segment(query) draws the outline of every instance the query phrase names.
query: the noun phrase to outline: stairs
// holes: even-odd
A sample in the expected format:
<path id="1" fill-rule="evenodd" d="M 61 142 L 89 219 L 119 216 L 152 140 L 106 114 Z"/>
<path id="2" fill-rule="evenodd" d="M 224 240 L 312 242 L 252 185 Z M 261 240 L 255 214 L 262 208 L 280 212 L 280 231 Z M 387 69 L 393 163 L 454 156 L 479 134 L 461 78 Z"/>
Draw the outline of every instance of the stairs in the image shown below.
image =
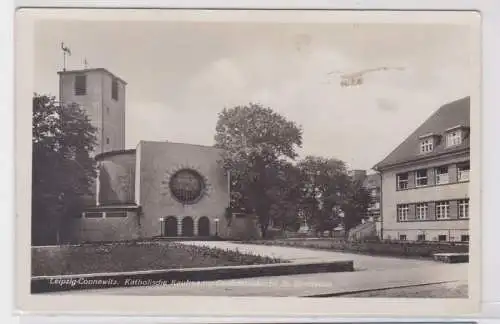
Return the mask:
<path id="1" fill-rule="evenodd" d="M 359 241 L 365 238 L 377 236 L 377 232 L 376 223 L 372 221 L 367 221 L 367 222 L 360 224 L 349 231 L 349 233 L 348 237 L 349 241 Z"/>

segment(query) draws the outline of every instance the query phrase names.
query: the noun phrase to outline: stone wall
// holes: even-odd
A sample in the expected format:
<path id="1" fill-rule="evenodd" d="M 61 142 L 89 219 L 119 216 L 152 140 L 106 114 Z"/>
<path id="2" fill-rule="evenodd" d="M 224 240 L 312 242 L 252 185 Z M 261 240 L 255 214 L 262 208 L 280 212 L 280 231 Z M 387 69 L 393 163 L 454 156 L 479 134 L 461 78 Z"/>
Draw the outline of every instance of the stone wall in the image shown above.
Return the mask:
<path id="1" fill-rule="evenodd" d="M 133 204 L 135 201 L 135 165 L 136 161 L 135 150 L 130 150 L 117 153 L 101 155 L 98 159 L 99 181 L 99 191 L 99 205 L 122 204 Z"/>
<path id="2" fill-rule="evenodd" d="M 83 215 L 80 219 L 76 219 L 73 224 L 74 239 L 72 240 L 74 243 L 89 242 L 99 242 L 124 241 L 136 239 L 140 238 L 140 220 L 137 211 L 122 211 L 127 217 L 110 217 L 90 218 Z"/>
<path id="3" fill-rule="evenodd" d="M 209 219 L 209 227 L 210 235 L 215 235 L 217 230 L 219 236 L 227 237 L 229 233 L 225 216 L 225 210 L 229 203 L 229 194 L 228 179 L 224 170 L 219 163 L 222 157 L 221 151 L 212 147 L 186 144 L 163 142 L 149 142 L 141 141 L 138 147 L 137 169 L 140 173 L 136 202 L 142 206 L 143 216 L 141 229 L 144 237 L 152 237 L 164 234 L 162 230 L 164 220 L 171 216 L 175 217 L 178 223 L 178 234 L 182 235 L 182 225 L 183 219 L 190 218 L 193 222 L 193 235 L 198 236 L 199 219 L 205 216 Z M 203 180 L 203 193 L 200 199 L 191 204 L 182 203 L 173 196 L 170 185 L 173 176 L 180 170 L 192 170 L 200 175 Z"/>

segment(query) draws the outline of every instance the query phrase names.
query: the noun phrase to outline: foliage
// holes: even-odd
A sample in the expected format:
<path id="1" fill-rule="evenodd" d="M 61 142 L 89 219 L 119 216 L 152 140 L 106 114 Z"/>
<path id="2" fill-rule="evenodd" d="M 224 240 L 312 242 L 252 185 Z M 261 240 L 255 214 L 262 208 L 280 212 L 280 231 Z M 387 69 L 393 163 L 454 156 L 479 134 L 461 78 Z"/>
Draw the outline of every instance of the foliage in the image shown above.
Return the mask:
<path id="1" fill-rule="evenodd" d="M 284 225 L 292 222 L 284 219 L 296 217 L 294 202 L 298 191 L 298 184 L 294 183 L 297 174 L 294 170 L 290 161 L 297 157 L 296 148 L 302 146 L 302 130 L 296 124 L 270 109 L 257 104 L 250 103 L 249 105 L 225 109 L 220 113 L 216 127 L 215 146 L 224 149 L 225 153 L 223 164 L 224 168 L 230 172 L 231 182 L 231 210 L 254 213 L 258 216 L 261 232 L 264 237 L 272 218 L 276 218 Z"/>
<path id="2" fill-rule="evenodd" d="M 351 242 L 344 240 L 321 239 L 317 240 L 299 240 L 297 239 L 291 240 L 281 239 L 283 240 L 265 241 L 248 241 L 243 243 L 248 244 L 257 244 L 273 246 L 285 246 L 307 248 L 321 250 L 339 251 L 344 252 L 384 256 L 407 257 L 432 258 L 435 253 L 469 253 L 469 247 L 467 243 L 463 244 L 455 244 L 452 242 L 435 242 L 429 241 L 415 242 L 405 241 L 407 242 L 395 241 L 373 242 Z"/>
<path id="3" fill-rule="evenodd" d="M 341 214 L 342 210 L 348 203 L 346 200 L 350 185 L 350 181 L 345 164 L 341 160 L 312 156 L 308 156 L 297 164 L 302 174 L 302 177 L 305 181 L 302 192 L 301 209 L 307 223 L 312 226 L 317 232 L 327 230 L 331 231 L 337 226 L 342 223 Z"/>
<path id="4" fill-rule="evenodd" d="M 95 175 L 95 163 L 90 154 L 96 144 L 95 129 L 91 124 L 83 109 L 77 105 L 62 106 L 57 103 L 54 97 L 35 94 L 33 98 L 33 112 L 32 143 L 33 147 L 32 194 L 32 245 L 60 243 L 63 230 L 68 224 L 68 219 L 80 212 L 84 204 L 84 196 L 91 194 L 90 186 Z"/>
<path id="5" fill-rule="evenodd" d="M 363 187 L 362 181 L 352 180 L 347 187 L 341 208 L 344 211 L 345 215 L 343 219 L 343 223 L 346 235 L 347 235 L 349 230 L 356 226 L 360 224 L 362 219 L 363 218 L 370 203 L 371 199 L 369 192 Z"/>

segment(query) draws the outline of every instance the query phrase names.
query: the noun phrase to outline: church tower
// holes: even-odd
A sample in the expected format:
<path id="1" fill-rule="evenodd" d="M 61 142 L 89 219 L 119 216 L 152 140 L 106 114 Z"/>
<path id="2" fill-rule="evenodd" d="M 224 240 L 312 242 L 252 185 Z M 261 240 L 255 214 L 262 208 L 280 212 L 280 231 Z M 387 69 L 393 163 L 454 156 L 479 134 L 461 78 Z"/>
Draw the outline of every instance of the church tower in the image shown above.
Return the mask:
<path id="1" fill-rule="evenodd" d="M 96 129 L 97 144 L 95 148 L 94 155 L 110 151 L 125 149 L 125 96 L 126 82 L 102 67 L 93 69 L 75 70 L 57 72 L 59 73 L 59 99 L 62 104 L 68 104 L 75 103 L 80 105 L 86 112 L 93 125 Z"/>

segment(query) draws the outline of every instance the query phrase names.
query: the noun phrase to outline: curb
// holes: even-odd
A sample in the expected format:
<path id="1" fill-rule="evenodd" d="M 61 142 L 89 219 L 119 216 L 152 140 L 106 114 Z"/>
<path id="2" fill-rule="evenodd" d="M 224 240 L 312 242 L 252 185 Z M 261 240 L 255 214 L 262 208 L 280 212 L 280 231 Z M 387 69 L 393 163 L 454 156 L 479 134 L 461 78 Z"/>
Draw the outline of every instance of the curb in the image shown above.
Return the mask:
<path id="1" fill-rule="evenodd" d="M 469 261 L 469 253 L 437 253 L 433 255 L 434 260 L 437 261 L 447 263 L 468 263 Z"/>
<path id="2" fill-rule="evenodd" d="M 110 273 L 83 274 L 55 276 L 39 276 L 31 278 L 31 294 L 38 293 L 89 289 L 163 285 L 190 281 L 194 282 L 257 277 L 332 272 L 350 272 L 354 271 L 353 261 L 331 261 L 329 262 L 301 263 L 269 264 L 265 265 L 235 266 L 200 268 L 159 270 L 130 272 Z"/>
<path id="3" fill-rule="evenodd" d="M 414 284 L 400 285 L 387 287 L 367 289 L 354 290 L 350 291 L 345 291 L 333 293 L 328 293 L 312 295 L 302 296 L 308 298 L 318 298 L 335 297 L 348 295 L 352 295 L 361 293 L 372 292 L 391 290 L 396 289 L 407 288 L 427 286 L 434 285 L 450 283 L 457 282 L 455 279 L 451 281 L 444 281 L 425 283 Z"/>

